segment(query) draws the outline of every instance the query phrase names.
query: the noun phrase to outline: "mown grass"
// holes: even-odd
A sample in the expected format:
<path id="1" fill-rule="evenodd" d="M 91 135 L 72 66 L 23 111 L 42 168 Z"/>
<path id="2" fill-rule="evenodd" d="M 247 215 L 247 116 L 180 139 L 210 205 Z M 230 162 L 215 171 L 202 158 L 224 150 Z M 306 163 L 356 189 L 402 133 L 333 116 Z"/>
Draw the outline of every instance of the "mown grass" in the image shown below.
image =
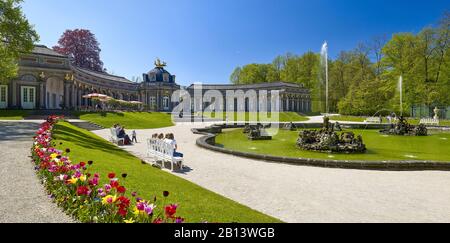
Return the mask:
<path id="1" fill-rule="evenodd" d="M 329 118 L 334 121 L 343 121 L 360 122 L 364 122 L 367 118 L 368 117 L 350 116 L 333 116 Z M 407 120 L 410 124 L 414 125 L 418 125 L 420 123 L 420 119 L 414 118 L 407 118 Z M 450 120 L 440 120 L 440 126 L 450 126 Z M 387 122 L 386 118 L 384 116 L 383 118 L 383 122 Z"/>
<path id="2" fill-rule="evenodd" d="M 435 133 L 426 137 L 404 136 L 388 136 L 382 135 L 376 130 L 352 130 L 356 134 L 361 134 L 368 149 L 367 153 L 359 154 L 336 154 L 306 151 L 297 148 L 296 143 L 300 132 L 280 130 L 278 134 L 270 141 L 252 141 L 248 140 L 247 135 L 243 133 L 242 129 L 236 129 L 234 130 L 226 130 L 216 138 L 216 143 L 220 146 L 234 150 L 261 154 L 299 158 L 331 159 L 346 160 L 364 160 L 368 161 L 383 160 L 392 160 L 396 161 L 403 160 L 429 160 L 450 162 L 450 133 Z"/>
<path id="3" fill-rule="evenodd" d="M 266 121 L 270 122 L 270 121 L 274 122 L 275 117 L 272 112 L 268 114 L 268 119 L 265 117 L 261 117 L 263 116 L 259 113 L 255 112 L 234 112 L 232 116 L 228 117 L 229 122 L 230 121 L 257 121 L 262 122 Z M 284 122 L 297 122 L 306 121 L 310 120 L 307 117 L 299 115 L 298 113 L 294 112 L 280 112 L 278 113 L 279 119 L 275 121 Z M 206 117 L 213 118 L 219 118 L 219 114 L 217 114 L 213 112 L 206 112 L 202 114 Z M 223 112 L 221 118 L 225 121 L 227 117 L 226 116 L 226 112 Z"/>
<path id="4" fill-rule="evenodd" d="M 126 127 L 128 129 L 149 129 L 165 127 L 174 126 L 170 115 L 166 113 L 152 112 L 89 112 L 85 113 L 81 112 L 76 114 L 80 119 L 92 122 L 106 128 L 112 127 L 115 124 L 119 124 Z"/>
<path id="5" fill-rule="evenodd" d="M 25 110 L 0 110 L 0 120 L 23 120 L 30 112 L 31 111 Z"/>
<path id="6" fill-rule="evenodd" d="M 161 201 L 163 191 L 169 191 L 170 195 L 166 203 L 179 203 L 179 215 L 187 219 L 187 222 L 241 222 L 249 223 L 260 222 L 281 222 L 276 219 L 256 211 L 201 187 L 183 179 L 161 170 L 154 168 L 147 164 L 143 164 L 141 160 L 122 150 L 110 143 L 91 133 L 64 122 L 60 122 L 55 127 L 54 134 L 55 142 L 58 148 L 64 150 L 67 148 L 71 149 L 70 156 L 73 162 L 77 162 L 93 160 L 94 164 L 89 170 L 94 173 L 98 171 L 104 180 L 108 173 L 115 172 L 118 176 L 126 172 L 129 176 L 121 182 L 129 189 L 128 194 L 132 191 L 138 192 L 139 196 L 148 199 L 152 199 L 156 195 Z"/>

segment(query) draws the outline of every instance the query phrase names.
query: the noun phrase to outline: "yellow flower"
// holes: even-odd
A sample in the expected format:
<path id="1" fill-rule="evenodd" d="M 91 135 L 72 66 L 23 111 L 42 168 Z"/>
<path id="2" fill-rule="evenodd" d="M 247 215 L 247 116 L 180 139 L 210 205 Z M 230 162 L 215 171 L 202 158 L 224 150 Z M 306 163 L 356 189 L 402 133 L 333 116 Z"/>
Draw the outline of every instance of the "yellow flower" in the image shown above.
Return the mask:
<path id="1" fill-rule="evenodd" d="M 78 178 L 75 178 L 73 177 L 67 181 L 71 184 L 76 184 L 78 182 Z"/>
<path id="2" fill-rule="evenodd" d="M 86 175 L 82 175 L 79 179 L 81 180 L 79 181 L 85 182 L 87 180 L 87 176 Z"/>
<path id="3" fill-rule="evenodd" d="M 55 159 L 58 155 L 59 154 L 54 153 L 49 156 L 53 159 Z"/>
<path id="4" fill-rule="evenodd" d="M 140 211 L 136 206 L 133 213 L 137 216 L 141 215 L 145 215 L 145 211 Z"/>
<path id="5" fill-rule="evenodd" d="M 131 224 L 135 223 L 134 219 L 133 218 L 129 218 L 131 219 L 125 220 L 123 221 L 127 224 Z"/>
<path id="6" fill-rule="evenodd" d="M 103 197 L 102 202 L 103 205 L 111 204 L 115 202 L 116 202 L 117 198 L 117 196 L 116 195 L 112 196 L 110 195 L 106 195 L 108 196 Z"/>

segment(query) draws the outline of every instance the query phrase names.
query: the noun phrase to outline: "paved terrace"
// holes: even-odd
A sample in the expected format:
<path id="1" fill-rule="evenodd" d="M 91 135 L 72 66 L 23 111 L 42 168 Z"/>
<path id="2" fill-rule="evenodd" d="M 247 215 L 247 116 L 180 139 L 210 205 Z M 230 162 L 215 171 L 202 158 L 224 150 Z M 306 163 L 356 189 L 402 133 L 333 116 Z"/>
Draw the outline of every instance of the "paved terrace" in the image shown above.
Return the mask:
<path id="1" fill-rule="evenodd" d="M 201 136 L 192 134 L 191 128 L 200 128 L 211 124 L 179 124 L 173 127 L 160 129 L 136 130 L 140 143 L 123 148 L 142 159 L 146 159 L 146 141 L 154 133 L 174 133 L 179 145 L 179 150 L 185 154 L 185 163 L 190 169 L 182 173 L 174 174 L 238 202 L 287 222 L 450 222 L 450 173 L 437 171 L 411 172 L 373 171 L 338 169 L 308 167 L 273 163 L 238 157 L 202 149 L 196 146 L 195 141 Z M 110 131 L 106 129 L 94 132 L 105 139 L 109 139 Z M 309 122 L 321 122 L 320 117 L 316 117 Z"/>
<path id="2" fill-rule="evenodd" d="M 29 157 L 32 144 L 32 138 L 37 130 L 41 121 L 28 122 L 18 121 L 12 122 L 0 122 L 0 137 L 2 138 L 0 142 L 1 153 L 0 162 L 0 184 L 2 187 L 0 191 L 0 196 L 1 200 L 0 207 L 0 223 L 53 223 L 72 222 L 72 220 L 59 209 L 48 197 L 42 185 L 35 174 L 34 167 Z"/>

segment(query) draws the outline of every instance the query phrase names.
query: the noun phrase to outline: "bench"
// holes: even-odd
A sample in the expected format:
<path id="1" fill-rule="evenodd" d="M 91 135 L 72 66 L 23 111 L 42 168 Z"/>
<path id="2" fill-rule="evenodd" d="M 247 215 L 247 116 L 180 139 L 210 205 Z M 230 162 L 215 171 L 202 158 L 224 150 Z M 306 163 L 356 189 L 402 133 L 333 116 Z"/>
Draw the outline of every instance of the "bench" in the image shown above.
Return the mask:
<path id="1" fill-rule="evenodd" d="M 368 123 L 373 123 L 380 124 L 382 123 L 382 119 L 378 117 L 370 117 L 368 118 L 363 122 Z"/>
<path id="2" fill-rule="evenodd" d="M 171 164 L 171 170 L 174 171 L 174 165 L 177 164 L 179 165 L 181 170 L 183 170 L 183 158 L 181 157 L 174 157 L 174 150 L 173 146 L 160 139 L 154 138 L 152 138 L 147 140 L 147 156 L 151 158 L 154 158 L 155 164 L 159 161 L 161 161 L 163 166 L 165 161 L 166 162 L 170 162 Z"/>
<path id="3" fill-rule="evenodd" d="M 115 128 L 111 128 L 110 130 L 111 134 L 110 141 L 120 146 L 120 145 L 124 145 L 125 139 L 123 138 L 118 138 L 117 133 Z"/>
<path id="4" fill-rule="evenodd" d="M 431 118 L 423 118 L 420 120 L 420 124 L 427 125 L 432 125 L 439 126 L 439 120 Z"/>

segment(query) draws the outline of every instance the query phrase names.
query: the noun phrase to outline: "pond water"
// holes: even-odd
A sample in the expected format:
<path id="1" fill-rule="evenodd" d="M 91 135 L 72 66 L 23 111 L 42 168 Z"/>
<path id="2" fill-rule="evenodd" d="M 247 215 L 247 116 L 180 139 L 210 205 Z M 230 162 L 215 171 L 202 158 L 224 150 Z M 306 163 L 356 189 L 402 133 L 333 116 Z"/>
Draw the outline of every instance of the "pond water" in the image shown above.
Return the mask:
<path id="1" fill-rule="evenodd" d="M 450 162 L 450 132 L 446 131 L 430 130 L 430 135 L 425 137 L 405 136 L 390 136 L 380 134 L 378 130 L 343 130 L 345 131 L 353 131 L 356 135 L 361 134 L 367 147 L 367 152 L 360 154 L 346 154 L 303 151 L 296 146 L 296 142 L 298 138 L 299 131 L 290 131 L 280 130 L 278 134 L 273 137 L 273 140 L 265 141 L 249 141 L 241 128 L 226 130 L 216 138 L 216 143 L 219 145 L 229 149 L 240 151 L 270 155 L 291 157 L 298 158 L 310 158 L 340 160 L 356 160 L 379 161 L 389 160 L 393 161 L 404 160 L 426 160 Z"/>

